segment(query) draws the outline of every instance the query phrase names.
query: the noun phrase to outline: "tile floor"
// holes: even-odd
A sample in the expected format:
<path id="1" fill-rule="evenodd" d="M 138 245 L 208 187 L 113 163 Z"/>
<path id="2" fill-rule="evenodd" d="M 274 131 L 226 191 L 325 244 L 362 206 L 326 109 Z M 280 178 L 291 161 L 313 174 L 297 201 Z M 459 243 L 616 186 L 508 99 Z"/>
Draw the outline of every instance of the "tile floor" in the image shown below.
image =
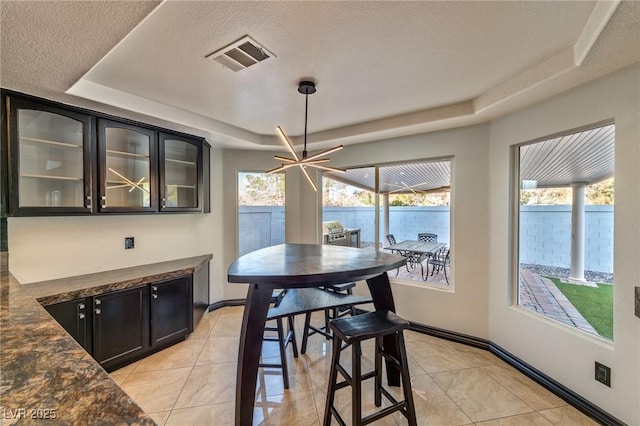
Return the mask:
<path id="1" fill-rule="evenodd" d="M 418 425 L 519 425 L 591 425 L 598 424 L 486 351 L 410 331 L 405 333 Z M 227 307 L 207 314 L 187 340 L 112 373 L 112 378 L 160 425 L 234 425 L 234 400 L 238 339 L 243 307 Z M 307 353 L 295 360 L 288 348 L 291 388 L 284 391 L 279 370 L 259 373 L 254 414 L 254 425 L 321 425 L 330 359 L 330 342 L 319 336 L 311 336 Z M 349 420 L 350 396 L 348 388 L 337 392 L 337 407 Z M 398 413 L 374 423 L 381 426 L 406 425 L 406 419 Z M 365 410 L 373 411 L 372 389 L 364 389 L 363 405 Z M 264 358 L 277 357 L 277 346 L 268 342 L 263 349 Z M 373 363 L 368 357 L 363 363 L 363 371 Z M 296 327 L 301 327 L 303 316 L 296 319 Z M 364 345 L 363 352 L 373 349 Z M 391 388 L 399 397 L 398 388 Z"/>

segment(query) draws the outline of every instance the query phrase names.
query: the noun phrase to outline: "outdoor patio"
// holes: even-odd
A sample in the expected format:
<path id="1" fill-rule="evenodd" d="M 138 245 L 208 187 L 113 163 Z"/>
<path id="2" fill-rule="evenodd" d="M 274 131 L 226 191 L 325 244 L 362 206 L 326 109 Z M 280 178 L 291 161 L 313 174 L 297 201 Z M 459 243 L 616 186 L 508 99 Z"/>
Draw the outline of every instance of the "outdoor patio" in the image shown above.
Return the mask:
<path id="1" fill-rule="evenodd" d="M 552 281 L 523 266 L 520 270 L 520 305 L 524 308 L 544 315 L 552 319 L 595 335 L 599 335 L 597 331 L 592 327 L 557 287 Z M 390 278 L 395 278 L 411 280 L 431 286 L 447 288 L 451 286 L 446 282 L 443 271 L 428 276 L 425 282 L 421 276 L 422 271 L 419 266 L 408 268 L 404 266 L 396 271 L 389 271 Z M 611 274 L 599 274 L 600 282 L 613 277 L 603 276 Z M 426 260 L 422 264 L 426 272 Z M 535 265 L 536 267 L 546 269 L 542 266 Z"/>

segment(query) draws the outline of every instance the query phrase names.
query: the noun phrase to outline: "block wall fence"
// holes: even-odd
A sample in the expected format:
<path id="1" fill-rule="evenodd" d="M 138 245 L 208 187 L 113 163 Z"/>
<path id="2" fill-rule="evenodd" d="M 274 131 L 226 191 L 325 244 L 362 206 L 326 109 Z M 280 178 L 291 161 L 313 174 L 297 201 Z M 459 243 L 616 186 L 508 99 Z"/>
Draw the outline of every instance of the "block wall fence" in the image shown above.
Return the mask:
<path id="1" fill-rule="evenodd" d="M 520 222 L 520 259 L 523 263 L 570 268 L 571 227 L 571 206 L 561 205 L 559 206 L 522 206 Z M 284 243 L 285 216 L 283 207 L 261 206 L 239 206 L 239 249 L 241 255 L 265 246 Z M 587 205 L 585 209 L 585 270 L 613 273 L 613 206 L 597 206 Z M 389 215 L 390 231 L 398 241 L 409 239 L 416 239 L 419 232 L 428 232 L 437 234 L 440 241 L 449 243 L 450 230 L 449 225 L 450 211 L 449 207 L 436 207 L 422 206 L 414 207 L 390 207 Z M 337 220 L 346 228 L 361 228 L 361 241 L 371 244 L 375 241 L 374 230 L 375 209 L 371 207 L 324 207 L 323 212 L 323 220 Z M 383 246 L 387 245 L 384 234 L 379 236 Z"/>

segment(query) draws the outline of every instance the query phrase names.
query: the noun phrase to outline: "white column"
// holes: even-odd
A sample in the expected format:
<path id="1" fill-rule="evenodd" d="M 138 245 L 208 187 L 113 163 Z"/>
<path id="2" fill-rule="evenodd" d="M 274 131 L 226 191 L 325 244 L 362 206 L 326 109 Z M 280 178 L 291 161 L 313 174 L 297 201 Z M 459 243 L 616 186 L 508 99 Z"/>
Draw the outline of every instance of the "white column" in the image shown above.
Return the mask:
<path id="1" fill-rule="evenodd" d="M 390 233 L 389 208 L 389 193 L 384 193 L 383 196 L 384 215 L 383 218 L 383 235 L 385 236 L 389 234 Z M 383 246 L 387 245 L 386 237 L 383 241 Z"/>
<path id="2" fill-rule="evenodd" d="M 585 282 L 584 273 L 585 234 L 585 191 L 586 183 L 582 182 L 572 183 L 572 211 L 571 234 L 571 265 L 569 279 L 570 281 Z"/>

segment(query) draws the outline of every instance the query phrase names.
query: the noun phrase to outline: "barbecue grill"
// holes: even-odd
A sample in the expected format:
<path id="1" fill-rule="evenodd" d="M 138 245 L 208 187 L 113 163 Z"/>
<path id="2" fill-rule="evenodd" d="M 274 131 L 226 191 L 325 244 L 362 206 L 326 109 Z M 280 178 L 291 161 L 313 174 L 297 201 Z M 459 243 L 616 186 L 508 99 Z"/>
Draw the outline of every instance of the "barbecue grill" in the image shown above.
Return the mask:
<path id="1" fill-rule="evenodd" d="M 352 229 L 344 228 L 339 221 L 327 221 L 323 223 L 323 244 L 346 246 L 360 248 L 360 229 L 356 228 Z"/>

